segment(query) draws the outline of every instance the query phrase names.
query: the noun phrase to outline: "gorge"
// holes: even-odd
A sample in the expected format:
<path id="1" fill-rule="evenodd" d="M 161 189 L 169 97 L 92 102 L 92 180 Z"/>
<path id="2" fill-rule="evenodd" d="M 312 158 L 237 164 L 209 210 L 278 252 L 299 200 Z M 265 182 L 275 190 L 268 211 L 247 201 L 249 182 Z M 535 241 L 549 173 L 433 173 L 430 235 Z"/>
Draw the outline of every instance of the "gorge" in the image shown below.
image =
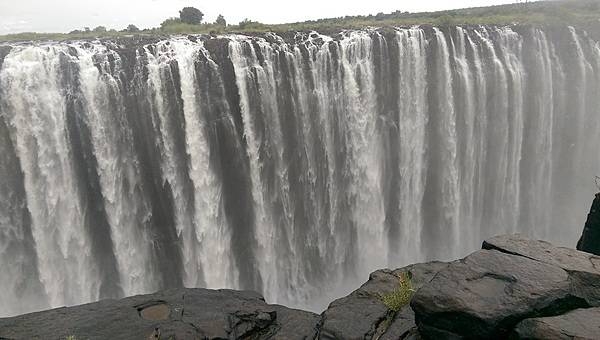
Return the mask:
<path id="1" fill-rule="evenodd" d="M 354 289 L 371 271 L 385 267 L 396 268 L 421 261 L 457 259 L 479 248 L 482 240 L 493 235 L 518 232 L 562 245 L 574 245 L 580 234 L 600 162 L 600 95 L 600 43 L 585 31 L 571 27 L 494 26 L 416 27 L 369 29 L 326 35 L 313 32 L 282 34 L 125 38 L 85 41 L 0 44 L 0 273 L 0 316 L 10 316 L 43 309 L 126 296 L 182 286 L 255 290 L 269 302 L 322 311 L 328 302 Z"/>

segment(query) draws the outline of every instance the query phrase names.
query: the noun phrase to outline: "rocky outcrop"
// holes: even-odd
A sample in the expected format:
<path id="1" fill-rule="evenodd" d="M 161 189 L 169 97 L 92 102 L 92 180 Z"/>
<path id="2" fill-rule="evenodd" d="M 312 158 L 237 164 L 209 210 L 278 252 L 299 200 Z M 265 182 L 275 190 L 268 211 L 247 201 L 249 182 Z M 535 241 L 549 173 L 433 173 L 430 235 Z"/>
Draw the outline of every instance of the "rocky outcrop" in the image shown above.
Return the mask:
<path id="1" fill-rule="evenodd" d="M 381 296 L 397 289 L 401 275 L 411 272 L 413 289 L 418 289 L 425 283 L 429 282 L 438 271 L 448 266 L 448 264 L 439 262 L 432 262 L 425 264 L 418 264 L 394 270 L 380 270 L 371 274 L 368 282 L 347 296 L 332 302 L 323 314 L 323 320 L 320 335 L 320 339 L 344 339 L 351 340 L 374 339 L 404 339 L 417 332 L 414 318 L 414 314 L 408 305 L 397 312 L 389 309 L 381 300 Z"/>
<path id="2" fill-rule="evenodd" d="M 584 300 L 591 306 L 600 306 L 600 257 L 583 252 L 563 247 L 556 247 L 549 243 L 544 241 L 533 241 L 517 235 L 501 236 L 493 238 L 484 242 L 483 249 L 496 249 L 503 252 L 524 257 L 562 269 L 568 273 L 571 284 L 571 294 Z"/>
<path id="3" fill-rule="evenodd" d="M 583 233 L 577 245 L 578 250 L 590 253 L 597 255 L 600 255 L 600 193 L 596 195 L 586 221 Z"/>
<path id="4" fill-rule="evenodd" d="M 588 309 L 578 309 L 567 313 L 561 316 L 529 319 L 525 320 L 518 324 L 512 336 L 513 338 L 522 339 L 546 339 L 569 340 L 573 339 L 584 340 L 591 340 L 600 338 L 600 308 L 590 308 Z"/>
<path id="5" fill-rule="evenodd" d="M 5 57 L 6 57 L 12 48 L 8 46 L 0 46 L 0 69 L 2 65 Z"/>
<path id="6" fill-rule="evenodd" d="M 0 320 L 0 339 L 65 339 L 70 336 L 80 339 L 316 339 L 331 340 L 464 339 L 600 339 L 600 257 L 568 248 L 556 247 L 547 242 L 530 240 L 518 235 L 496 237 L 485 241 L 482 249 L 458 261 L 449 263 L 435 262 L 413 265 L 394 270 L 384 269 L 371 274 L 368 281 L 352 293 L 331 303 L 321 315 L 268 304 L 257 293 L 226 290 L 180 289 L 116 300 L 108 300 L 81 306 L 58 309 Z M 396 305 L 385 298 L 401 290 L 407 277 L 411 277 L 408 291 L 415 292 L 410 304 Z"/>
<path id="7" fill-rule="evenodd" d="M 49 311 L 0 320 L 0 339 L 66 339 L 71 336 L 77 339 L 212 339 L 313 339 L 317 336 L 318 315 L 275 305 L 267 305 L 262 297 L 256 293 L 226 290 L 180 289 L 149 295 L 136 296 L 120 300 L 108 300 L 86 305 L 68 308 L 61 308 Z"/>
<path id="8" fill-rule="evenodd" d="M 546 315 L 555 314 L 582 306 L 587 306 L 584 300 L 573 298 L 568 274 L 560 268 L 535 261 L 524 257 L 506 254 L 495 250 L 481 250 L 441 271 L 430 283 L 417 292 L 411 304 L 416 314 L 418 325 L 424 335 L 431 338 L 436 338 L 441 334 L 449 333 L 471 338 L 503 338 L 512 330 L 517 322 L 528 317 L 537 316 L 540 311 Z"/>
<path id="9" fill-rule="evenodd" d="M 555 247 L 546 242 L 529 240 L 514 235 L 497 237 L 484 242 L 482 250 L 474 253 L 442 270 L 416 293 L 411 303 L 420 332 L 426 338 L 434 339 L 439 338 L 497 339 L 506 338 L 521 321 L 525 319 L 560 315 L 574 309 L 600 306 L 600 257 L 570 249 Z"/>

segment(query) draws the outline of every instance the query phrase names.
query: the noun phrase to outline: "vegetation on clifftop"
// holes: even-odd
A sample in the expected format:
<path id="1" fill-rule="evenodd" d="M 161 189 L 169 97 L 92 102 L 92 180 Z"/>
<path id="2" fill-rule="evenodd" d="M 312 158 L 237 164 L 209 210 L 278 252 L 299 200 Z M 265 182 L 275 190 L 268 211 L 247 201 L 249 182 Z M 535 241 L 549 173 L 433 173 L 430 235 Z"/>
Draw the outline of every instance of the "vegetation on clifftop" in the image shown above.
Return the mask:
<path id="1" fill-rule="evenodd" d="M 558 0 L 556 1 L 545 1 L 433 12 L 411 13 L 399 10 L 389 14 L 379 13 L 375 15 L 353 16 L 315 20 L 295 23 L 269 25 L 247 19 L 236 25 L 227 25 L 224 17 L 220 16 L 216 23 L 200 23 L 192 24 L 190 20 L 183 20 L 179 18 L 169 18 L 156 28 L 140 30 L 125 29 L 121 31 L 101 29 L 87 30 L 78 30 L 68 33 L 22 33 L 0 36 L 0 41 L 55 40 L 66 40 L 100 38 L 127 36 L 133 35 L 193 34 L 259 33 L 264 32 L 314 31 L 328 32 L 346 29 L 359 29 L 370 27 L 408 26 L 422 24 L 430 24 L 439 26 L 460 25 L 477 25 L 481 24 L 496 25 L 524 24 L 545 25 L 563 25 L 567 24 L 581 26 L 600 25 L 600 0 Z"/>

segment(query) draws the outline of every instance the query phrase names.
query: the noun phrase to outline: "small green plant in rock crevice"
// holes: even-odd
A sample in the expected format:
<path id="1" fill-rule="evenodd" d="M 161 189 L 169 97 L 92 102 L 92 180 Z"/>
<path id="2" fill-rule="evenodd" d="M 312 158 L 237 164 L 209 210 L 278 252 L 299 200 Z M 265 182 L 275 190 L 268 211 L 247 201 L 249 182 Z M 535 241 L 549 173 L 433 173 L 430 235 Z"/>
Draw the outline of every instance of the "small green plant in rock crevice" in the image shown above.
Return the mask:
<path id="1" fill-rule="evenodd" d="M 409 304 L 413 295 L 415 291 L 412 286 L 412 273 L 408 272 L 406 273 L 402 273 L 399 278 L 399 286 L 393 291 L 389 293 L 385 294 L 380 294 L 379 298 L 391 311 L 398 312 L 405 306 Z"/>

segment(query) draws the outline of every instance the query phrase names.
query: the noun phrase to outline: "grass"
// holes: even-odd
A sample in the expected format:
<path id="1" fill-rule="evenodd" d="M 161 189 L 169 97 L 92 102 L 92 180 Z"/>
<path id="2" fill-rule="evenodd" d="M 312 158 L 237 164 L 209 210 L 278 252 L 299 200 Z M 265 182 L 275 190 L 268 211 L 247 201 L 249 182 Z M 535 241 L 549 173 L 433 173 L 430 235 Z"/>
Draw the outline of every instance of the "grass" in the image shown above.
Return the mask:
<path id="1" fill-rule="evenodd" d="M 273 32 L 280 33 L 298 31 L 317 31 L 325 33 L 347 29 L 360 29 L 372 27 L 413 26 L 411 25 L 429 24 L 439 26 L 464 25 L 477 25 L 481 24 L 494 25 L 528 24 L 535 25 L 564 25 L 587 26 L 591 25 L 600 26 L 600 0 L 558 0 L 494 6 L 433 12 L 413 13 L 398 11 L 388 14 L 380 13 L 376 15 L 350 16 L 284 24 L 268 25 L 246 19 L 237 25 L 224 26 L 212 24 L 189 25 L 174 19 L 167 19 L 160 28 L 147 29 L 134 33 L 112 30 L 104 32 L 84 32 L 78 31 L 70 34 L 60 33 L 39 33 L 31 32 L 5 35 L 0 37 L 0 42 L 42 40 L 68 40 L 121 37 L 126 36 L 149 36 L 179 34 L 212 34 Z"/>
<path id="2" fill-rule="evenodd" d="M 385 294 L 380 294 L 379 297 L 382 302 L 388 309 L 393 311 L 398 312 L 405 306 L 409 304 L 413 295 L 415 291 L 412 286 L 411 280 L 412 276 L 409 271 L 408 273 L 402 273 L 399 279 L 399 284 L 397 288 L 393 291 L 389 293 Z"/>

